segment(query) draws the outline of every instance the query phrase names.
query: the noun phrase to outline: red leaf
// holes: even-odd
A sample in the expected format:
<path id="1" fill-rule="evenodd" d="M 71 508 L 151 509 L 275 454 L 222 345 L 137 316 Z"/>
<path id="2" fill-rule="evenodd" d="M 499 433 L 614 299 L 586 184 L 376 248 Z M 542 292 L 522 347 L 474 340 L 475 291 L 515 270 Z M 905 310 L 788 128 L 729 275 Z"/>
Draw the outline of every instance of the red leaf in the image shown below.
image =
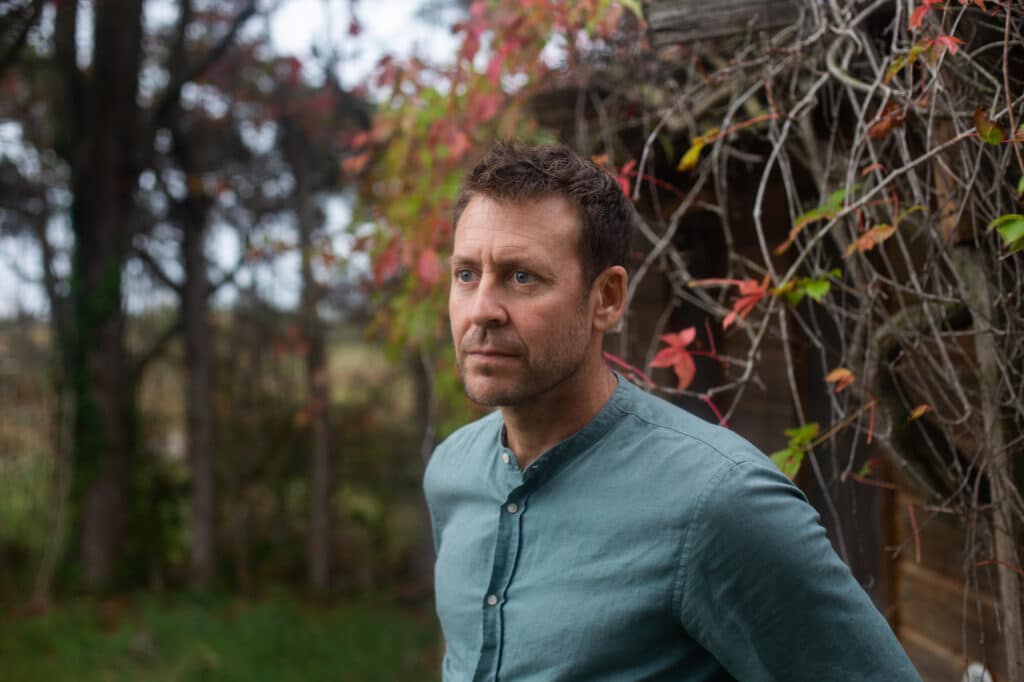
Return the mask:
<path id="1" fill-rule="evenodd" d="M 678 380 L 677 390 L 684 390 L 692 383 L 696 370 L 695 364 L 691 355 L 687 352 L 681 351 L 673 367 Z"/>
<path id="2" fill-rule="evenodd" d="M 723 329 L 727 329 L 738 317 L 741 321 L 749 314 L 756 305 L 768 292 L 768 275 L 760 283 L 752 279 L 745 280 L 739 283 L 739 297 L 735 302 L 732 310 L 723 321 Z"/>
<path id="3" fill-rule="evenodd" d="M 934 45 L 939 45 L 944 47 L 952 54 L 957 54 L 960 46 L 964 44 L 964 41 L 951 35 L 941 35 L 930 41 Z"/>
<path id="4" fill-rule="evenodd" d="M 441 272 L 440 261 L 438 254 L 433 248 L 428 248 L 420 254 L 417 264 L 416 271 L 419 278 L 423 283 L 429 287 L 433 286 L 439 281 Z"/>
<path id="5" fill-rule="evenodd" d="M 492 57 L 486 69 L 486 75 L 493 89 L 499 89 L 501 74 L 506 55 L 505 50 L 498 50 Z"/>
<path id="6" fill-rule="evenodd" d="M 344 171 L 349 174 L 358 174 L 365 168 L 370 159 L 370 155 L 369 152 L 362 152 L 362 153 L 352 156 L 347 157 L 342 161 L 341 166 Z"/>
<path id="7" fill-rule="evenodd" d="M 918 28 L 922 25 L 924 17 L 930 9 L 938 0 L 924 0 L 923 4 L 915 9 L 908 21 L 908 29 L 913 30 Z"/>
<path id="8" fill-rule="evenodd" d="M 397 272 L 401 264 L 401 249 L 398 241 L 394 241 L 378 255 L 374 263 L 374 279 L 376 284 L 380 284 L 394 276 Z"/>
<path id="9" fill-rule="evenodd" d="M 625 196 L 629 197 L 631 192 L 631 182 L 629 178 L 621 176 L 616 176 L 616 180 Z"/>
<path id="10" fill-rule="evenodd" d="M 677 389 L 684 390 L 689 386 L 693 379 L 696 369 L 692 356 L 686 349 L 696 338 L 696 331 L 694 327 L 689 327 L 676 333 L 664 334 L 660 338 L 668 346 L 662 349 L 655 357 L 650 364 L 651 367 L 673 367 L 678 380 Z"/>
<path id="11" fill-rule="evenodd" d="M 352 136 L 349 144 L 352 149 L 359 149 L 369 144 L 372 140 L 372 131 L 361 131 Z"/>
<path id="12" fill-rule="evenodd" d="M 480 94 L 471 100 L 468 107 L 468 115 L 471 123 L 480 123 L 488 121 L 498 113 L 501 107 L 501 97 L 497 94 Z"/>
<path id="13" fill-rule="evenodd" d="M 851 255 L 855 252 L 865 253 L 871 250 L 892 236 L 896 231 L 896 227 L 888 224 L 880 224 L 874 226 L 865 232 L 854 242 L 849 245 L 844 256 L 847 257 Z"/>
<path id="14" fill-rule="evenodd" d="M 903 124 L 906 118 L 907 111 L 894 101 L 889 101 L 878 116 L 878 120 L 870 126 L 868 131 L 870 136 L 874 139 L 882 139 L 889 135 L 895 127 Z"/>
<path id="15" fill-rule="evenodd" d="M 629 197 L 631 192 L 631 182 L 630 177 L 635 174 L 636 160 L 631 160 L 624 164 L 615 177 L 625 196 Z"/>
<path id="16" fill-rule="evenodd" d="M 662 335 L 660 339 L 671 346 L 679 348 L 684 348 L 690 345 L 696 339 L 696 331 L 694 327 L 689 327 L 677 333 L 671 333 Z"/>
<path id="17" fill-rule="evenodd" d="M 670 346 L 662 349 L 657 353 L 650 363 L 650 367 L 669 367 L 673 365 L 676 357 L 680 351 L 678 348 Z"/>
<path id="18" fill-rule="evenodd" d="M 449 150 L 451 154 L 451 158 L 457 160 L 465 156 L 472 148 L 472 143 L 468 135 L 463 130 L 455 130 L 453 136 L 449 143 Z"/>

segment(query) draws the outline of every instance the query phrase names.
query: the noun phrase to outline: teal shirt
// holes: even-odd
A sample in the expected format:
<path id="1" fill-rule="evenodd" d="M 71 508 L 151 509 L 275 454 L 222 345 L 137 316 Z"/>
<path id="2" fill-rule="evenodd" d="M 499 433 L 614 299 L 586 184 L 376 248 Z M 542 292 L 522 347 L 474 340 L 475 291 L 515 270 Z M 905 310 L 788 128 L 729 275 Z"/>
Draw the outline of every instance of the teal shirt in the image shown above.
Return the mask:
<path id="1" fill-rule="evenodd" d="M 436 605 L 446 644 L 443 666 L 444 682 L 543 682 L 765 680 L 795 681 L 866 680 L 897 682 L 920 679 L 882 616 L 833 550 L 805 497 L 760 451 L 734 433 L 707 423 L 621 379 L 613 397 L 588 425 L 541 456 L 523 472 L 503 442 L 503 422 L 498 411 L 458 430 L 437 448 L 427 467 L 424 484 L 437 550 L 435 577 Z"/>

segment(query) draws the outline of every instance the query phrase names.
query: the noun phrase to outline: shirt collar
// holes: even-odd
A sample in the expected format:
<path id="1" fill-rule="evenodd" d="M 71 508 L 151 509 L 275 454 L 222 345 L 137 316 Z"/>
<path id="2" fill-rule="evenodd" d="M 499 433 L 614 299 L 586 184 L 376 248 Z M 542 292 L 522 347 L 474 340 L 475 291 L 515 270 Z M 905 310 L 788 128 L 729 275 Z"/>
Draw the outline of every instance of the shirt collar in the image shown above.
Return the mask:
<path id="1" fill-rule="evenodd" d="M 547 450 L 523 472 L 523 482 L 539 485 L 580 454 L 586 451 L 608 433 L 627 411 L 625 407 L 630 400 L 630 392 L 635 389 L 630 382 L 615 372 L 617 383 L 615 391 L 599 412 L 580 430 Z M 507 442 L 504 423 L 502 421 L 497 436 L 499 448 L 504 447 Z"/>

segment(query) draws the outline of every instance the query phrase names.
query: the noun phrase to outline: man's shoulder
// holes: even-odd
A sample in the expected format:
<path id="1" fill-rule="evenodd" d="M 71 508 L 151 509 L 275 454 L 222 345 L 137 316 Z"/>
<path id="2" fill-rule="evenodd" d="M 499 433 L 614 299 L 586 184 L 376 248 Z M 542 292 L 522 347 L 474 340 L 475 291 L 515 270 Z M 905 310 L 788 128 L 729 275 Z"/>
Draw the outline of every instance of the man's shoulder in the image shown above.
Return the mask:
<path id="1" fill-rule="evenodd" d="M 457 429 L 436 446 L 431 457 L 431 461 L 440 458 L 448 458 L 466 454 L 485 444 L 495 443 L 501 428 L 502 420 L 500 412 L 496 410 Z"/>
<path id="2" fill-rule="evenodd" d="M 730 429 L 711 423 L 660 397 L 632 385 L 628 385 L 625 399 L 621 403 L 621 408 L 648 437 L 663 446 L 667 445 L 690 454 L 700 453 L 726 466 L 743 462 L 763 462 L 767 459 L 757 447 Z"/>

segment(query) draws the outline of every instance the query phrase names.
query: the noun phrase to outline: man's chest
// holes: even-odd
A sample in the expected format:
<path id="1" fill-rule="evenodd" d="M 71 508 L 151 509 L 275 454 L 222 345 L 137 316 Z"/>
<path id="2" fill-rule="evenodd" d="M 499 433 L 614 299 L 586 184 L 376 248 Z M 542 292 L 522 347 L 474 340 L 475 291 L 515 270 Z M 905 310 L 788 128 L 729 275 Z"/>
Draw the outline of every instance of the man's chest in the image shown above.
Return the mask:
<path id="1" fill-rule="evenodd" d="M 676 650 L 685 636 L 673 615 L 672 599 L 686 514 L 644 497 L 639 489 L 607 484 L 564 486 L 555 483 L 531 494 L 514 489 L 502 494 L 469 498 L 454 507 L 442 526 L 436 572 L 436 601 L 447 644 L 451 679 L 600 679 L 598 671 L 614 680 L 614 670 L 625 667 L 635 672 L 637 665 L 664 665 L 663 651 Z"/>

